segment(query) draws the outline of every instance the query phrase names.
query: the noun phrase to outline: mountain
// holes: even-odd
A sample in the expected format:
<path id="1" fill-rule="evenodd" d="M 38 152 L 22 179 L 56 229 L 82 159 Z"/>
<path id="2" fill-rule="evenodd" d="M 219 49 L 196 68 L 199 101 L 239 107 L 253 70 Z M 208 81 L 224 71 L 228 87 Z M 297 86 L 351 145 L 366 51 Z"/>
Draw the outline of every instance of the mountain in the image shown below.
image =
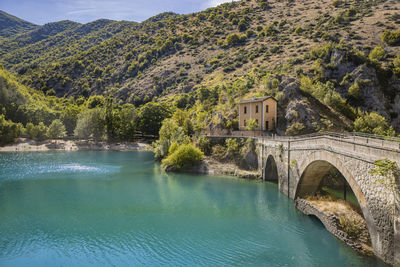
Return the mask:
<path id="1" fill-rule="evenodd" d="M 183 15 L 164 13 L 140 23 L 102 20 L 82 25 L 68 24 L 66 28 L 39 34 L 40 38 L 32 38 L 38 29 L 25 34 L 0 40 L 1 53 L 0 61 L 8 71 L 13 72 L 23 84 L 45 93 L 53 89 L 58 97 L 88 97 L 92 95 L 114 96 L 118 101 L 140 105 L 156 99 L 186 99 L 189 104 L 207 94 L 210 114 L 219 113 L 225 120 L 237 117 L 236 104 L 239 100 L 256 95 L 273 95 L 280 101 L 279 131 L 283 132 L 298 122 L 302 124 L 302 132 L 312 132 L 326 130 L 351 130 L 353 121 L 364 112 L 377 112 L 400 131 L 400 47 L 399 16 L 400 2 L 391 0 L 308 1 L 244 0 L 224 4 L 198 13 Z"/>
<path id="2" fill-rule="evenodd" d="M 10 37 L 16 34 L 27 32 L 33 30 L 38 26 L 36 25 L 11 15 L 3 11 L 0 11 L 0 36 L 3 37 Z"/>

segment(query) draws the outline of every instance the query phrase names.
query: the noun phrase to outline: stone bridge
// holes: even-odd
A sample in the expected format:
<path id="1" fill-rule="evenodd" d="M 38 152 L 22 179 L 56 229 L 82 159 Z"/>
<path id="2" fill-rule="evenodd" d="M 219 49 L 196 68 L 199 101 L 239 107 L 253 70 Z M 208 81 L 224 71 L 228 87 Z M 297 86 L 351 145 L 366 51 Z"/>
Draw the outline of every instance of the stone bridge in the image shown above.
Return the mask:
<path id="1" fill-rule="evenodd" d="M 280 191 L 292 199 L 315 193 L 323 177 L 334 167 L 344 176 L 358 200 L 367 224 L 375 254 L 384 261 L 393 265 L 400 266 L 400 216 L 395 204 L 397 195 L 394 191 L 399 189 L 398 177 L 388 177 L 388 181 L 395 181 L 394 186 L 388 185 L 387 181 L 382 182 L 382 177 L 370 174 L 370 171 L 376 168 L 374 161 L 382 159 L 388 159 L 396 162 L 400 167 L 400 139 L 394 138 L 390 140 L 373 136 L 350 134 L 317 134 L 293 138 L 276 136 L 264 137 L 252 137 L 256 142 L 260 175 L 264 181 L 277 181 Z"/>

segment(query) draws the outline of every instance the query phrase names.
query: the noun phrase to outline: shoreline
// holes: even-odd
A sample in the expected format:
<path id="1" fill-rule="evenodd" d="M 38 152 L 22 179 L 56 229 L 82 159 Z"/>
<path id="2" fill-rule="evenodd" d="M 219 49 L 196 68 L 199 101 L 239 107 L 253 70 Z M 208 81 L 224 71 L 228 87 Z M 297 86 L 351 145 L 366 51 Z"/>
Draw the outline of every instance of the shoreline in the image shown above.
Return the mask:
<path id="1" fill-rule="evenodd" d="M 60 139 L 54 140 L 37 141 L 25 139 L 16 143 L 3 146 L 0 147 L 0 152 L 29 152 L 52 151 L 109 151 L 152 151 L 151 145 L 143 142 L 115 142 L 111 143 L 90 141 L 88 140 L 64 140 Z"/>

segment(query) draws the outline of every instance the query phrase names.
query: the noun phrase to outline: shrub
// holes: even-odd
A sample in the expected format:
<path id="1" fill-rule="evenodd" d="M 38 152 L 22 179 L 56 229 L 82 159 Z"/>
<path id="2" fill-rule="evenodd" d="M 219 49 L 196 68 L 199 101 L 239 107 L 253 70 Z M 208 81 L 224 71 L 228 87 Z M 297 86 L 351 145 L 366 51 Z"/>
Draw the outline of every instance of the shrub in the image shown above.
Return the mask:
<path id="1" fill-rule="evenodd" d="M 230 46 L 237 45 L 242 43 L 246 41 L 246 37 L 245 35 L 241 36 L 235 33 L 228 35 L 225 41 L 225 45 Z"/>
<path id="2" fill-rule="evenodd" d="M 348 91 L 348 96 L 353 97 L 355 99 L 359 99 L 360 95 L 360 86 L 358 82 L 356 82 L 351 86 L 350 87 Z"/>
<path id="3" fill-rule="evenodd" d="M 241 147 L 237 139 L 231 138 L 227 138 L 225 142 L 226 148 L 226 156 L 232 159 L 233 159 L 239 155 Z"/>
<path id="4" fill-rule="evenodd" d="M 295 122 L 289 126 L 286 131 L 285 134 L 289 136 L 293 136 L 305 134 L 306 128 L 303 123 L 297 122 Z"/>
<path id="5" fill-rule="evenodd" d="M 66 133 L 66 130 L 64 124 L 59 119 L 55 119 L 50 125 L 47 130 L 47 137 L 55 139 L 65 137 Z"/>
<path id="6" fill-rule="evenodd" d="M 395 31 L 393 32 L 389 31 L 385 31 L 382 36 L 381 41 L 389 45 L 395 46 L 400 45 L 400 31 Z"/>
<path id="7" fill-rule="evenodd" d="M 381 46 L 377 46 L 371 51 L 368 57 L 372 62 L 377 62 L 381 61 L 384 57 L 385 55 L 385 51 Z"/>
<path id="8" fill-rule="evenodd" d="M 256 130 L 258 127 L 258 122 L 257 124 L 256 120 L 252 119 L 248 119 L 250 120 L 247 120 L 247 123 L 246 130 L 251 131 Z"/>
<path id="9" fill-rule="evenodd" d="M 388 123 L 385 118 L 378 114 L 374 112 L 370 112 L 372 113 L 365 113 L 363 114 L 354 121 L 354 126 L 353 130 L 356 132 L 360 132 L 381 135 L 394 136 L 395 134 L 394 130 L 393 129 Z"/>
<path id="10" fill-rule="evenodd" d="M 294 31 L 295 34 L 299 35 L 304 32 L 304 30 L 301 26 L 297 26 Z"/>
<path id="11" fill-rule="evenodd" d="M 216 145 L 212 147 L 212 157 L 216 159 L 221 161 L 225 159 L 227 150 L 226 147 L 225 147 L 221 145 Z"/>
<path id="12" fill-rule="evenodd" d="M 393 61 L 393 65 L 395 74 L 399 77 L 400 77 L 400 53 Z"/>
<path id="13" fill-rule="evenodd" d="M 202 152 L 192 144 L 183 144 L 179 145 L 174 145 L 171 150 L 172 153 L 166 158 L 162 161 L 162 165 L 166 170 L 171 171 L 185 170 L 198 163 L 201 162 L 204 156 L 203 152 Z"/>
<path id="14" fill-rule="evenodd" d="M 197 139 L 198 145 L 198 146 L 202 152 L 206 155 L 210 155 L 212 151 L 210 140 L 207 137 L 203 136 L 199 136 L 198 141 Z"/>

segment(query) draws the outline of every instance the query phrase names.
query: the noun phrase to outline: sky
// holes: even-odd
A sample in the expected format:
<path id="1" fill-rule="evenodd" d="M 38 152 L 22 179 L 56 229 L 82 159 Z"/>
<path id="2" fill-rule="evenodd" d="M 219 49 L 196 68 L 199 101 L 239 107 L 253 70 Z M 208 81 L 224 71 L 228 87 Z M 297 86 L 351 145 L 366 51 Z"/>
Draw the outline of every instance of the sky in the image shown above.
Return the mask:
<path id="1" fill-rule="evenodd" d="M 0 0 L 0 10 L 4 11 L 10 14 L 33 23 L 41 25 L 49 22 L 53 22 L 63 20 L 70 20 L 82 23 L 86 23 L 98 19 L 103 18 L 115 20 L 124 20 L 140 22 L 150 17 L 160 13 L 170 11 L 181 14 L 186 14 L 203 10 L 210 7 L 213 7 L 225 2 L 230 2 L 233 0 Z"/>

